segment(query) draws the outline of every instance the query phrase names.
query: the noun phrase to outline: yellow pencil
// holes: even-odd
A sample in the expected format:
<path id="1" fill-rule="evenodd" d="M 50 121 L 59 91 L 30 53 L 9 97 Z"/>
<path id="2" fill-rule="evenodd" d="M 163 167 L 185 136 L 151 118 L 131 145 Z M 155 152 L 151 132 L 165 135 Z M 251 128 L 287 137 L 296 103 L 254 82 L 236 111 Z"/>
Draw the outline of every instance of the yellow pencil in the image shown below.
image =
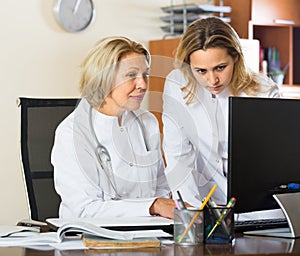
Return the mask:
<path id="1" fill-rule="evenodd" d="M 198 210 L 200 210 L 197 212 L 196 212 L 189 224 L 184 231 L 181 236 L 179 240 L 177 241 L 180 243 L 187 233 L 193 224 L 196 220 L 198 216 L 199 215 L 201 210 L 203 210 L 208 201 L 216 189 L 217 187 L 217 185 L 215 184 L 210 191 L 203 202 L 202 203 Z"/>

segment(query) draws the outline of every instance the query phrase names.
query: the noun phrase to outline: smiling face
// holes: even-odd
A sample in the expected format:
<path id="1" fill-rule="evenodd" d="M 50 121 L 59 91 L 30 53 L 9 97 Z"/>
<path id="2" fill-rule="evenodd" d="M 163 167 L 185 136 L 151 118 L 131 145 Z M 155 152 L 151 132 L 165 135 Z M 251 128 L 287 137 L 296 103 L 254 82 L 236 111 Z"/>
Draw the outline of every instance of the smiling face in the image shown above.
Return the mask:
<path id="1" fill-rule="evenodd" d="M 145 57 L 145 55 L 134 53 L 129 53 L 122 58 L 118 64 L 113 80 L 113 84 L 111 93 L 105 98 L 104 104 L 100 107 L 99 111 L 105 114 L 110 115 L 120 115 L 126 110 L 135 110 L 139 108 L 141 103 L 143 99 L 148 86 L 149 66 Z"/>
<path id="2" fill-rule="evenodd" d="M 194 52 L 190 55 L 190 66 L 194 76 L 199 83 L 204 87 L 208 89 L 211 93 L 216 95 L 220 93 L 230 84 L 236 60 L 230 56 L 225 48 L 209 48 L 205 50 L 198 50 Z"/>

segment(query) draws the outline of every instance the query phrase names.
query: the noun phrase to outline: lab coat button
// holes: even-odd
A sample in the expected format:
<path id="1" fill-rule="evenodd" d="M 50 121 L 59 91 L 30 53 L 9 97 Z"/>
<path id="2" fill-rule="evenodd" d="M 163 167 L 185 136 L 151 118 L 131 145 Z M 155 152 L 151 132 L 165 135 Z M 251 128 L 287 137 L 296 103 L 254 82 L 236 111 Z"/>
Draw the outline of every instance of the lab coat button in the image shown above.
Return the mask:
<path id="1" fill-rule="evenodd" d="M 129 163 L 129 166 L 132 167 L 133 167 L 133 163 Z"/>
<path id="2" fill-rule="evenodd" d="M 124 130 L 124 128 L 120 128 L 120 131 L 123 132 Z"/>
<path id="3" fill-rule="evenodd" d="M 216 162 L 219 163 L 221 161 L 218 159 L 216 159 Z"/>

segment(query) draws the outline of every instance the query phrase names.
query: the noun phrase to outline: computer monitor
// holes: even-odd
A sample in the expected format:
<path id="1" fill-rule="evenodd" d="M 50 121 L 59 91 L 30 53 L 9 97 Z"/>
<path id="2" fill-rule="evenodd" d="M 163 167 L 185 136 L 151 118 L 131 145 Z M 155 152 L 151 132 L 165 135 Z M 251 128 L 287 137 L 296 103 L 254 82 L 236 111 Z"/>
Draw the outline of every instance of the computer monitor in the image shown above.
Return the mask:
<path id="1" fill-rule="evenodd" d="M 294 99 L 264 98 L 242 97 L 229 97 L 229 118 L 228 157 L 228 199 L 233 196 L 237 199 L 235 212 L 238 213 L 274 209 L 279 207 L 272 195 L 278 193 L 288 192 L 278 187 L 292 182 L 300 183 L 300 100 Z"/>

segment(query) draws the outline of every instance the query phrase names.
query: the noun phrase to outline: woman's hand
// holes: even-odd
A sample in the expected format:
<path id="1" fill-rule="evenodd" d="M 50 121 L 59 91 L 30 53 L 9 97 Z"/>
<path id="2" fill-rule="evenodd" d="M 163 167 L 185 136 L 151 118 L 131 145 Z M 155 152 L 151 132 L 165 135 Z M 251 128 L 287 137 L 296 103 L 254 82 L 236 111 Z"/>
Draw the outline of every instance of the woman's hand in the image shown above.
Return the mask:
<path id="1" fill-rule="evenodd" d="M 176 206 L 173 200 L 169 198 L 157 198 L 153 203 L 150 208 L 149 211 L 151 215 L 157 215 L 171 219 L 175 218 L 174 217 L 174 208 L 176 208 Z"/>

